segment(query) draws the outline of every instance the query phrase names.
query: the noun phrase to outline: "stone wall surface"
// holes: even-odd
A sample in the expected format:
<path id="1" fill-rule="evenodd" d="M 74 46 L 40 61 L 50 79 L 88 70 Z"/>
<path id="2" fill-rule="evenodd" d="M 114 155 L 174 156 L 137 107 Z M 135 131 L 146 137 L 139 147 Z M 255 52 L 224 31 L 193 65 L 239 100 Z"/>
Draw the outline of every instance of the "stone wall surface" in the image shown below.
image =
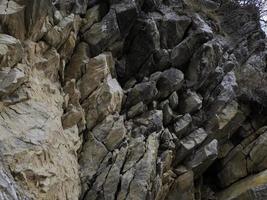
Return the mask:
<path id="1" fill-rule="evenodd" d="M 185 200 L 267 200 L 267 55 L 265 33 L 261 30 L 259 18 L 255 9 L 209 0 L 52 0 L 0 0 L 0 200 Z"/>

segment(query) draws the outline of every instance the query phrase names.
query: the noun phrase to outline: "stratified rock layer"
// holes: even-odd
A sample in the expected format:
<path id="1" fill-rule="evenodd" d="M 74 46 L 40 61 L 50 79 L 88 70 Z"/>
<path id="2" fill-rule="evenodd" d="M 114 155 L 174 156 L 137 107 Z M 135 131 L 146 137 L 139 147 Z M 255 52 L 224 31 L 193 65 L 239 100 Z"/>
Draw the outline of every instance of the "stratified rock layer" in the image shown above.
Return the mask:
<path id="1" fill-rule="evenodd" d="M 230 200 L 267 200 L 267 102 L 266 43 L 265 34 L 262 32 L 256 8 L 209 0 L 111 0 L 107 1 L 93 0 L 2 0 L 0 4 L 0 186 L 0 200 L 79 200 Z"/>

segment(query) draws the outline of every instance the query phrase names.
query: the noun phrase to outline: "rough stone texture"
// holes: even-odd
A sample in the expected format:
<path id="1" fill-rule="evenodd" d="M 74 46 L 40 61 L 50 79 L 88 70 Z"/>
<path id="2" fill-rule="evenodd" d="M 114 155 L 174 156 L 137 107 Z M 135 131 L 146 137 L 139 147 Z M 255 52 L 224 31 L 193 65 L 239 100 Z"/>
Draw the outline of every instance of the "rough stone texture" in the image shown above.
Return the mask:
<path id="1" fill-rule="evenodd" d="M 200 0 L 54 0 L 1 0 L 0 5 L 0 200 L 140 200 L 267 200 L 267 127 L 267 89 L 266 60 L 267 56 L 265 35 L 261 28 L 256 10 L 251 7 L 235 6 L 227 1 Z"/>

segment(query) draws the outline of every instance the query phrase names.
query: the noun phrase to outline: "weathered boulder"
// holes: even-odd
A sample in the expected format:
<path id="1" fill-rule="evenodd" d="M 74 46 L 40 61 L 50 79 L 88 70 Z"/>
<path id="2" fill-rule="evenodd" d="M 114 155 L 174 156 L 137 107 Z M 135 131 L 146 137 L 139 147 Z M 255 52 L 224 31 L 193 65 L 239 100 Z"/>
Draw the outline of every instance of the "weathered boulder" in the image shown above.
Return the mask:
<path id="1" fill-rule="evenodd" d="M 4 34 L 0 34 L 0 67 L 12 67 L 16 64 L 22 59 L 24 50 L 23 49 L 21 42 L 15 38 L 9 35 Z"/>
<path id="2" fill-rule="evenodd" d="M 161 73 L 157 81 L 157 88 L 159 92 L 158 96 L 161 98 L 165 98 L 169 96 L 172 92 L 179 90 L 182 86 L 184 78 L 184 74 L 179 70 L 174 68 L 171 68 Z"/>
<path id="3" fill-rule="evenodd" d="M 245 199 L 252 200 L 257 199 L 262 200 L 266 198 L 266 193 L 267 189 L 266 186 L 267 178 L 266 180 L 267 175 L 267 171 L 266 170 L 262 172 L 255 175 L 248 176 L 248 177 L 240 181 L 235 183 L 228 188 L 224 190 L 220 193 L 218 195 L 218 199 L 221 200 L 241 200 Z"/>
<path id="4" fill-rule="evenodd" d="M 118 25 L 115 11 L 113 9 L 109 11 L 109 12 L 103 19 L 102 21 L 93 25 L 89 30 L 84 33 L 83 37 L 85 41 L 89 44 L 90 48 L 90 52 L 95 56 L 99 54 L 105 50 L 117 40 L 120 39 L 120 30 Z"/>
<path id="5" fill-rule="evenodd" d="M 127 107 L 129 107 L 138 103 L 142 101 L 143 102 L 147 104 L 148 104 L 154 100 L 157 97 L 158 91 L 156 87 L 156 83 L 153 81 L 149 82 L 143 82 L 135 85 L 135 87 L 130 90 L 127 95 L 127 99 L 125 105 Z"/>
<path id="6" fill-rule="evenodd" d="M 196 148 L 206 139 L 208 135 L 204 129 L 203 128 L 199 128 L 191 133 L 180 141 L 180 143 L 179 147 L 177 151 L 176 159 L 176 163 L 178 163 L 180 162 L 187 156 Z"/>
<path id="7" fill-rule="evenodd" d="M 179 110 L 183 113 L 191 113 L 196 111 L 200 109 L 201 109 L 202 105 L 202 101 L 203 99 L 200 95 L 193 91 L 189 90 L 187 90 L 180 99 L 181 99 L 179 105 Z"/>
<path id="8" fill-rule="evenodd" d="M 119 84 L 116 79 L 112 79 L 111 77 L 108 77 L 106 81 L 102 84 L 102 86 L 94 91 L 81 106 L 84 108 L 86 114 L 86 118 L 87 128 L 89 129 L 93 128 L 96 124 L 97 123 L 103 120 L 107 115 L 112 114 L 116 112 L 120 112 L 123 94 L 123 92 Z"/>

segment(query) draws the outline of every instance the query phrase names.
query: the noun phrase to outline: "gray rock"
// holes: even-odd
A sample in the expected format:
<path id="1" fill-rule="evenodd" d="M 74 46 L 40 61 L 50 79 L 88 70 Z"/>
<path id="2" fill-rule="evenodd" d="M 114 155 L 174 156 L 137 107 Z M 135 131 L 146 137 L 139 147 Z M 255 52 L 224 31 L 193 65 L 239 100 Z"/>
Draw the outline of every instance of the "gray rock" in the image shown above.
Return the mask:
<path id="1" fill-rule="evenodd" d="M 180 141 L 180 146 L 178 150 L 177 151 L 176 159 L 176 163 L 179 163 L 180 162 L 196 148 L 206 139 L 208 135 L 204 129 L 203 128 L 199 128 L 191 133 Z"/>
<path id="2" fill-rule="evenodd" d="M 189 171 L 179 176 L 175 181 L 173 189 L 170 192 L 167 196 L 167 200 L 174 200 L 178 198 L 180 200 L 193 200 L 194 198 L 194 191 L 193 193 L 194 187 L 194 175 L 192 171 Z"/>
<path id="3" fill-rule="evenodd" d="M 100 123 L 92 130 L 92 133 L 97 140 L 102 142 L 109 151 L 112 151 L 120 145 L 124 139 L 126 135 L 126 130 L 124 125 L 124 121 L 123 117 L 114 115 L 109 115 Z"/>
<path id="4" fill-rule="evenodd" d="M 171 49 L 173 48 L 181 42 L 184 36 L 184 35 L 188 28 L 191 23 L 191 19 L 189 17 L 185 16 L 180 16 L 173 12 L 167 12 L 163 17 L 161 22 L 160 23 L 159 29 L 161 37 L 161 47 L 165 49 Z"/>
<path id="5" fill-rule="evenodd" d="M 188 132 L 189 132 L 191 127 L 192 119 L 191 115 L 187 113 L 188 114 L 186 114 L 180 118 L 178 118 L 176 122 L 175 122 L 173 126 L 174 132 L 178 138 L 180 138 L 185 137 Z"/>
<path id="6" fill-rule="evenodd" d="M 174 111 L 177 107 L 179 102 L 179 100 L 178 96 L 176 92 L 174 92 L 169 96 L 169 100 L 168 98 L 170 105 L 170 106 Z"/>
<path id="7" fill-rule="evenodd" d="M 179 90 L 182 86 L 184 78 L 184 77 L 183 73 L 180 70 L 173 68 L 166 70 L 163 72 L 162 73 L 157 81 L 157 88 L 159 92 L 159 95 L 157 95 L 161 98 L 165 98 L 169 96 L 172 92 Z"/>
<path id="8" fill-rule="evenodd" d="M 142 102 L 139 103 L 131 107 L 127 113 L 127 118 L 130 119 L 142 114 L 146 111 L 147 111 L 147 106 Z"/>
<path id="9" fill-rule="evenodd" d="M 187 90 L 186 93 L 184 93 L 180 101 L 179 108 L 179 110 L 183 113 L 190 113 L 194 112 L 198 110 L 202 107 L 202 102 L 203 98 L 195 92 L 191 91 L 192 90 Z"/>
<path id="10" fill-rule="evenodd" d="M 150 18 L 138 18 L 137 21 L 132 29 L 132 30 L 128 37 L 129 37 L 127 41 L 126 40 L 125 48 L 128 50 L 126 56 L 126 60 L 125 71 L 122 77 L 127 80 L 128 79 L 137 72 L 138 72 L 141 67 L 153 53 L 156 50 L 160 48 L 160 37 L 158 29 L 155 20 L 154 20 Z"/>
<path id="11" fill-rule="evenodd" d="M 185 166 L 186 166 L 190 169 L 192 169 L 194 173 L 194 177 L 196 178 L 202 175 L 205 171 L 213 162 L 217 157 L 218 153 L 218 144 L 217 140 L 212 140 L 211 142 L 197 150 L 194 154 L 190 156 L 190 158 L 185 161 Z"/>
<path id="12" fill-rule="evenodd" d="M 91 53 L 95 56 L 99 54 L 105 50 L 112 44 L 117 40 L 120 38 L 120 32 L 119 27 L 117 21 L 116 14 L 114 10 L 110 10 L 108 14 L 104 17 L 102 21 L 93 25 L 89 30 L 84 33 L 83 37 L 85 41 L 89 44 Z"/>
<path id="13" fill-rule="evenodd" d="M 146 104 L 148 104 L 153 101 L 156 97 L 158 93 L 158 91 L 156 87 L 156 83 L 154 82 L 141 82 L 143 83 L 136 84 L 135 87 L 130 90 L 128 94 L 127 93 L 126 107 L 129 107 L 138 103 L 142 101 L 143 102 Z"/>

